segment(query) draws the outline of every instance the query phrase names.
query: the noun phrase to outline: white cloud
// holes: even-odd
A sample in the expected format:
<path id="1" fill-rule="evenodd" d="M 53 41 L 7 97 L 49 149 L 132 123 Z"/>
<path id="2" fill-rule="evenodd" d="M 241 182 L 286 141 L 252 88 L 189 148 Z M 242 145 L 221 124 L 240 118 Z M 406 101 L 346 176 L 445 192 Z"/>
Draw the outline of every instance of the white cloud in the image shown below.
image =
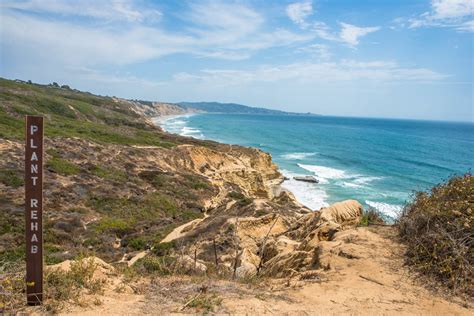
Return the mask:
<path id="1" fill-rule="evenodd" d="M 433 0 L 431 3 L 433 11 L 433 19 L 444 19 L 459 18 L 472 15 L 474 11 L 474 2 L 471 0 Z"/>
<path id="2" fill-rule="evenodd" d="M 408 25 L 410 28 L 429 27 L 446 27 L 453 28 L 461 32 L 474 32 L 473 22 L 472 17 L 474 13 L 474 0 L 431 0 L 431 10 L 420 15 L 416 18 L 408 19 Z"/>
<path id="3" fill-rule="evenodd" d="M 361 27 L 342 22 L 340 23 L 341 29 L 338 33 L 332 31 L 330 27 L 322 21 L 317 21 L 313 23 L 312 29 L 316 34 L 320 38 L 330 41 L 341 42 L 353 47 L 358 46 L 360 38 L 381 29 L 377 26 L 371 27 Z"/>
<path id="4" fill-rule="evenodd" d="M 313 44 L 305 47 L 298 48 L 297 50 L 298 52 L 307 53 L 313 57 L 314 58 L 321 60 L 329 60 L 331 56 L 330 50 L 328 45 L 320 44 Z"/>
<path id="5" fill-rule="evenodd" d="M 311 1 L 304 1 L 302 2 L 298 2 L 290 4 L 286 7 L 286 12 L 289 18 L 296 24 L 303 28 L 306 28 L 310 25 L 306 22 L 306 18 L 311 15 L 313 10 Z"/>
<path id="6" fill-rule="evenodd" d="M 341 27 L 341 30 L 339 34 L 334 33 L 327 24 L 321 21 L 314 21 L 310 22 L 306 20 L 313 12 L 312 1 L 303 1 L 301 2 L 297 2 L 287 5 L 286 10 L 287 16 L 296 24 L 300 27 L 305 30 L 309 28 L 320 38 L 331 41 L 343 42 L 352 47 L 354 47 L 359 44 L 359 38 L 376 31 L 380 29 L 379 27 L 359 27 L 345 23 L 340 23 Z"/>
<path id="7" fill-rule="evenodd" d="M 16 1 L 2 2 L 1 9 L 2 26 L 0 30 L 0 41 L 3 47 L 16 52 L 29 62 L 34 63 L 47 61 L 65 66 L 122 65 L 156 59 L 169 54 L 186 53 L 201 57 L 231 60 L 239 60 L 249 58 L 257 51 L 275 47 L 280 47 L 308 41 L 314 38 L 314 34 L 297 34 L 284 29 L 266 29 L 264 17 L 251 8 L 240 4 L 215 3 L 211 2 L 191 5 L 188 10 L 182 17 L 188 24 L 179 31 L 173 32 L 169 31 L 159 24 L 150 24 L 148 19 L 150 12 L 145 12 L 147 7 L 139 7 L 137 2 L 113 0 L 96 1 L 86 0 L 82 2 L 80 8 L 76 1 L 30 0 L 20 2 Z M 94 19 L 95 23 L 85 22 L 74 17 L 86 17 Z M 43 12 L 48 14 L 31 14 Z"/>
<path id="8" fill-rule="evenodd" d="M 0 9 L 13 9 L 28 12 L 58 14 L 64 16 L 79 16 L 111 21 L 117 21 L 121 20 L 125 21 L 134 22 L 155 21 L 159 20 L 162 14 L 159 10 L 149 5 L 139 7 L 136 1 L 126 0 L 102 0 L 98 1 L 92 0 L 73 1 L 53 0 L 43 0 L 11 1 L 7 0 L 0 4 Z"/>
<path id="9" fill-rule="evenodd" d="M 334 41 L 338 41 L 339 39 L 337 34 L 334 34 L 326 23 L 319 21 L 317 21 L 313 23 L 313 29 L 317 35 L 319 37 L 326 40 Z"/>
<path id="10" fill-rule="evenodd" d="M 368 34 L 379 30 L 381 28 L 379 27 L 360 27 L 345 23 L 340 23 L 342 28 L 340 34 L 340 39 L 350 46 L 355 46 L 359 44 L 359 38 L 364 36 Z"/>
<path id="11" fill-rule="evenodd" d="M 474 32 L 474 20 L 469 21 L 465 22 L 455 28 L 459 31 L 466 32 Z"/>
<path id="12" fill-rule="evenodd" d="M 20 54 L 31 52 L 30 59 L 44 62 L 48 61 L 68 66 L 77 65 L 88 66 L 102 64 L 112 64 L 119 65 L 143 61 L 173 53 L 181 52 L 197 41 L 191 37 L 177 36 L 149 27 L 139 26 L 118 32 L 114 29 L 104 28 L 92 28 L 79 25 L 73 25 L 67 22 L 45 20 L 23 15 L 4 15 L 2 19 L 2 27 L 0 31 L 0 39 L 2 47 L 11 47 Z"/>
<path id="13" fill-rule="evenodd" d="M 351 60 L 342 60 L 338 62 L 305 62 L 282 65 L 267 65 L 258 67 L 252 70 L 222 69 L 204 69 L 197 73 L 191 73 L 183 72 L 176 74 L 172 79 L 177 82 L 190 84 L 221 87 L 230 86 L 238 86 L 257 83 L 287 81 L 303 83 L 346 82 L 365 80 L 370 80 L 379 82 L 408 81 L 437 81 L 446 78 L 447 76 L 425 68 L 408 67 L 404 67 L 392 61 L 379 61 L 363 62 Z"/>

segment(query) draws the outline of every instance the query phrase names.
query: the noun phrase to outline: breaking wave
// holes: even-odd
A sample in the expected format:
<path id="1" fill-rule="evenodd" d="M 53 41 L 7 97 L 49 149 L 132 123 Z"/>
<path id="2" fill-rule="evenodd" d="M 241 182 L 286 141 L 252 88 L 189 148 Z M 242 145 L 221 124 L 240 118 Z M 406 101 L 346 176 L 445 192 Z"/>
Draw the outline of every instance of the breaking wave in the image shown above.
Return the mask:
<path id="1" fill-rule="evenodd" d="M 302 174 L 298 174 L 285 170 L 281 170 L 282 174 L 290 180 L 283 181 L 282 187 L 292 192 L 299 202 L 313 210 L 318 210 L 329 205 L 326 201 L 328 197 L 327 193 L 320 187 L 319 188 L 316 184 L 298 181 L 293 179 L 294 176 L 302 176 Z"/>
<path id="2" fill-rule="evenodd" d="M 368 200 L 366 200 L 365 203 L 370 206 L 374 208 L 383 214 L 390 217 L 394 219 L 398 218 L 401 214 L 402 208 L 404 208 L 400 205 L 397 205 L 380 202 L 376 202 Z"/>
<path id="3" fill-rule="evenodd" d="M 282 158 L 288 160 L 300 160 L 316 155 L 316 153 L 310 152 L 297 152 L 295 153 L 290 153 L 281 155 Z"/>

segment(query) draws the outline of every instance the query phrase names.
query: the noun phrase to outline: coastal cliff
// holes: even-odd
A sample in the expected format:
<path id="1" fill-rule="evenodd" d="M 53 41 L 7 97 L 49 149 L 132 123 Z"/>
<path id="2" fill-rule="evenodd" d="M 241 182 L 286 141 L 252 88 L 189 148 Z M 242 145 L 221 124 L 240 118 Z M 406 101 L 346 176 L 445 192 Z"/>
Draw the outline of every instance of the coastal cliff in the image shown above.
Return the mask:
<path id="1" fill-rule="evenodd" d="M 24 114 L 44 115 L 45 119 L 44 223 L 45 261 L 50 266 L 46 279 L 52 292 L 47 294 L 50 309 L 79 313 L 86 311 L 76 296 L 60 308 L 52 304 L 63 299 L 58 293 L 76 292 L 92 302 L 87 308 L 93 313 L 115 314 L 119 313 L 138 314 L 151 310 L 164 314 L 174 311 L 211 311 L 218 306 L 220 312 L 265 313 L 270 309 L 278 313 L 302 312 L 368 312 L 387 307 L 388 311 L 423 312 L 429 311 L 466 312 L 458 306 L 440 299 L 432 305 L 428 291 L 405 281 L 401 258 L 402 246 L 393 241 L 393 230 L 389 227 L 377 230 L 359 226 L 363 213 L 360 203 L 353 200 L 344 201 L 314 212 L 299 203 L 291 193 L 279 188 L 283 178 L 269 154 L 257 149 L 193 139 L 166 133 L 151 121 L 157 115 L 181 114 L 174 106 L 96 96 L 68 89 L 11 82 L 2 78 L 0 88 L 0 243 L 1 271 L 21 281 L 24 252 L 23 119 Z M 0 303 L 14 311 L 23 309 L 21 287 Z M 86 271 L 87 267 L 96 269 L 86 276 L 89 283 L 96 278 L 103 281 L 74 287 L 77 274 L 61 283 L 71 272 Z M 383 298 L 369 306 L 358 299 L 370 301 L 382 290 L 392 294 L 392 303 Z M 85 256 L 93 256 L 92 265 L 74 266 Z M 103 288 L 102 294 L 93 291 L 100 283 Z M 206 277 L 205 281 L 194 279 L 188 275 Z M 418 295 L 418 304 L 415 308 L 411 300 Z"/>

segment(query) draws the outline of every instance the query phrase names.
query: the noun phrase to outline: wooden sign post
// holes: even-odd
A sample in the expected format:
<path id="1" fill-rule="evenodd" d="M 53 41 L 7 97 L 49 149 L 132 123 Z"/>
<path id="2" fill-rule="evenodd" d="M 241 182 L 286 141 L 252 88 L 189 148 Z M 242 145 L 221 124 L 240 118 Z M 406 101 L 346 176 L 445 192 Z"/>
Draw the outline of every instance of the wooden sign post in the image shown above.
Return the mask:
<path id="1" fill-rule="evenodd" d="M 26 137 L 25 160 L 25 205 L 26 227 L 26 287 L 27 303 L 30 305 L 38 305 L 42 303 L 43 299 L 43 234 L 42 221 L 43 197 L 43 117 L 35 116 L 26 116 Z"/>

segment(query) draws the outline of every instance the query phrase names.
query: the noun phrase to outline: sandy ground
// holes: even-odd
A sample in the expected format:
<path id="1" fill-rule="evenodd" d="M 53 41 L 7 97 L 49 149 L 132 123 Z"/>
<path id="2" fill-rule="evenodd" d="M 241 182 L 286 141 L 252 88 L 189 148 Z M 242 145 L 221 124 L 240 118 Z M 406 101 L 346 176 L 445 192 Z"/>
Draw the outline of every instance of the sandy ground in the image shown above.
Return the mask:
<path id="1" fill-rule="evenodd" d="M 181 237 L 185 235 L 187 231 L 208 217 L 208 215 L 204 213 L 204 218 L 200 218 L 196 219 L 177 227 L 162 240 L 161 239 L 160 243 L 170 242 Z"/>
<path id="2" fill-rule="evenodd" d="M 306 274 L 302 279 L 301 275 L 290 278 L 274 280 L 261 280 L 253 279 L 236 282 L 229 280 L 210 279 L 204 276 L 199 277 L 179 276 L 165 277 L 143 280 L 137 285 L 126 285 L 126 289 L 120 293 L 110 287 L 102 296 L 94 298 L 97 305 L 91 304 L 87 307 L 70 307 L 63 313 L 70 315 L 140 315 L 144 314 L 163 315 L 198 314 L 209 312 L 219 314 L 244 315 L 325 315 L 330 314 L 393 315 L 474 315 L 474 310 L 466 302 L 448 301 L 437 294 L 432 293 L 415 280 L 403 265 L 402 255 L 403 247 L 395 241 L 393 229 L 383 227 L 379 228 L 359 228 L 337 233 L 335 240 L 323 243 L 322 263 L 330 268 Z"/>

